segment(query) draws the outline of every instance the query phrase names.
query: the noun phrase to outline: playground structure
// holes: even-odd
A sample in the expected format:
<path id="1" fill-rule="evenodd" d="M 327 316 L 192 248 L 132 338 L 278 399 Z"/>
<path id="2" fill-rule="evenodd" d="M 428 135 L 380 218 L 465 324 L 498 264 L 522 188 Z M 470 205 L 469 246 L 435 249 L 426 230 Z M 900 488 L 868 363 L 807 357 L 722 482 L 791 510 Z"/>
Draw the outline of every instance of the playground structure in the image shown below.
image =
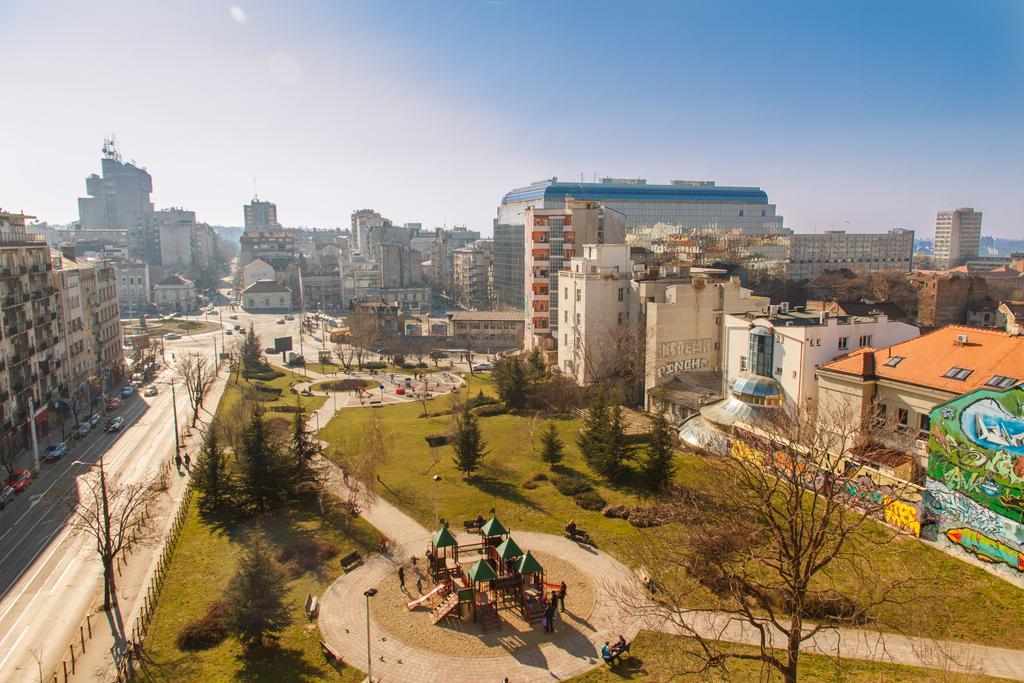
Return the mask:
<path id="1" fill-rule="evenodd" d="M 501 629 L 500 609 L 518 610 L 526 622 L 533 626 L 541 622 L 550 597 L 546 595 L 545 588 L 557 589 L 560 585 L 544 583 L 544 569 L 532 554 L 521 549 L 498 519 L 494 515 L 479 528 L 480 540 L 460 545 L 446 523 L 431 536 L 431 544 L 427 554 L 427 570 L 436 586 L 421 597 L 406 604 L 409 609 L 425 604 L 430 605 L 434 625 L 446 619 L 471 619 L 479 623 L 483 633 Z"/>

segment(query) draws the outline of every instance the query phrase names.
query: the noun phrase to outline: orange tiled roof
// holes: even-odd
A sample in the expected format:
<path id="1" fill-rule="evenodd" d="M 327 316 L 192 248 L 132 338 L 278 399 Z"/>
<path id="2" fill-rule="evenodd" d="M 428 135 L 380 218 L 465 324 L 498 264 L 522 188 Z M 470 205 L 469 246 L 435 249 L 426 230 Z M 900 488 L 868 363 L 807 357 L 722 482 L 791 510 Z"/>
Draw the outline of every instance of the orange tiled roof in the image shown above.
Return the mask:
<path id="1" fill-rule="evenodd" d="M 823 365 L 822 370 L 875 379 L 887 379 L 959 394 L 963 394 L 983 386 L 996 374 L 1024 381 L 1024 337 L 1010 335 L 1004 331 L 954 325 L 938 329 L 925 335 L 882 349 L 862 348 Z M 954 367 L 972 370 L 971 374 L 962 381 L 942 376 Z M 899 356 L 904 359 L 895 366 L 886 366 L 890 359 Z M 967 344 L 956 343 L 957 335 L 967 335 Z M 869 353 L 873 359 L 865 358 Z"/>

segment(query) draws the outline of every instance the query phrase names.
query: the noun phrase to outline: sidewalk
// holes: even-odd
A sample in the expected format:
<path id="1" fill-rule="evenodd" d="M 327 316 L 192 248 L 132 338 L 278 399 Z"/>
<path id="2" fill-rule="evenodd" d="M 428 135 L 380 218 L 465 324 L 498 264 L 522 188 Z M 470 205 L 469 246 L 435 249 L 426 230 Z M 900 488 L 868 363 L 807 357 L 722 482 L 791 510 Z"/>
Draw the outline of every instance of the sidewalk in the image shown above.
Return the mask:
<path id="1" fill-rule="evenodd" d="M 183 467 L 179 476 L 171 463 L 168 490 L 163 491 L 150 511 L 158 541 L 152 544 L 133 548 L 122 565 L 117 587 L 120 611 L 122 637 L 127 638 L 143 609 L 149 584 L 157 566 L 172 523 L 188 486 L 190 475 Z M 92 618 L 93 639 L 85 641 L 85 652 L 76 663 L 76 678 L 83 680 L 111 681 L 114 677 L 114 651 L 116 641 L 113 626 L 106 614 L 95 611 Z M 214 413 L 226 387 L 227 370 L 222 368 L 218 381 L 213 386 L 203 405 Z M 182 452 L 197 452 L 201 444 L 201 436 L 198 429 L 191 429 L 182 444 Z M 168 448 L 165 458 L 173 461 L 173 448 Z M 211 417 L 206 415 L 206 420 L 200 419 L 200 423 L 207 423 Z"/>

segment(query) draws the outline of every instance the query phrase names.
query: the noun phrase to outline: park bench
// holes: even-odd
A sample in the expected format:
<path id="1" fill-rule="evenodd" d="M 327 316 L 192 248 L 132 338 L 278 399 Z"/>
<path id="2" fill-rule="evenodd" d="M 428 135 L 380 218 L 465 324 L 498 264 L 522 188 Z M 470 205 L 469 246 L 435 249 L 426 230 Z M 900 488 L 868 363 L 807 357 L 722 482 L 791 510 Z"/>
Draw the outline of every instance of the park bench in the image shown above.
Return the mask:
<path id="1" fill-rule="evenodd" d="M 307 593 L 305 604 L 305 611 L 309 619 L 317 618 L 319 608 L 318 597 L 311 594 Z"/>
<path id="2" fill-rule="evenodd" d="M 466 520 L 462 522 L 466 532 L 479 532 L 483 524 L 478 520 Z"/>
<path id="3" fill-rule="evenodd" d="M 575 538 L 573 538 L 573 534 L 571 534 L 568 528 L 564 528 L 564 535 L 566 538 L 591 545 L 595 545 L 589 533 L 582 529 L 577 527 L 575 531 Z"/>
<path id="4" fill-rule="evenodd" d="M 358 551 L 354 551 L 341 559 L 340 563 L 344 571 L 346 572 L 360 563 L 362 558 Z"/>
<path id="5" fill-rule="evenodd" d="M 328 645 L 324 641 L 320 641 L 320 648 L 326 658 L 331 664 L 341 663 L 341 657 Z"/>

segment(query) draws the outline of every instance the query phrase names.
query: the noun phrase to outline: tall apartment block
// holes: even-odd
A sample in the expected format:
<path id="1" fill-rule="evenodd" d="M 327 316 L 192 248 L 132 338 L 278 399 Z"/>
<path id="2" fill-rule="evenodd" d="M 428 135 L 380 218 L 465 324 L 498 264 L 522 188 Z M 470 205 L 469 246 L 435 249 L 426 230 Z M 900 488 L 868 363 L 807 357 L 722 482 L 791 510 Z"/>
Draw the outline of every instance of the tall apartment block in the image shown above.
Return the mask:
<path id="1" fill-rule="evenodd" d="M 565 207 L 548 209 L 529 207 L 525 210 L 524 279 L 524 298 L 529 304 L 526 317 L 524 347 L 528 350 L 539 348 L 553 353 L 558 347 L 559 306 L 558 273 L 568 261 L 576 256 L 577 245 L 590 244 L 623 244 L 625 239 L 625 215 L 594 201 L 566 201 Z"/>
<path id="2" fill-rule="evenodd" d="M 933 242 L 933 257 L 939 268 L 952 268 L 962 264 L 969 259 L 976 258 L 979 253 L 982 219 L 982 213 L 969 207 L 936 213 L 934 244 Z"/>
<path id="3" fill-rule="evenodd" d="M 491 306 L 490 295 L 491 285 L 490 278 L 493 254 L 492 249 L 493 240 L 483 239 L 453 251 L 453 293 L 456 304 L 465 309 L 474 310 L 488 310 Z"/>
<path id="4" fill-rule="evenodd" d="M 736 228 L 753 234 L 775 234 L 783 231 L 783 217 L 776 215 L 776 208 L 761 188 L 717 186 L 713 181 L 697 181 L 675 180 L 666 185 L 648 184 L 646 180 L 605 178 L 596 183 L 566 182 L 552 178 L 510 191 L 503 198 L 494 223 L 494 280 L 501 308 L 524 310 L 526 303 L 519 294 L 523 291 L 521 278 L 525 265 L 518 255 L 527 253 L 520 245 L 524 239 L 526 208 L 547 209 L 565 208 L 570 201 L 589 201 L 598 203 L 623 215 L 626 228 L 663 223 L 692 228 Z"/>
<path id="5" fill-rule="evenodd" d="M 130 163 L 123 163 L 111 139 L 104 142 L 101 162 L 102 176 L 92 174 L 86 178 L 86 192 L 88 196 L 78 200 L 80 225 L 83 230 L 127 230 L 128 246 L 132 256 L 142 258 L 154 264 L 159 264 L 159 238 L 151 219 L 154 209 L 150 196 L 153 188 L 151 175 L 145 170 Z"/>
<path id="6" fill-rule="evenodd" d="M 258 197 L 254 197 L 249 204 L 243 205 L 244 221 L 244 227 L 245 231 L 279 231 L 281 227 L 278 221 L 276 204 L 266 201 L 260 201 Z"/>
<path id="7" fill-rule="evenodd" d="M 872 273 L 886 271 L 910 272 L 913 265 L 914 230 L 894 229 L 887 233 L 877 234 L 848 233 L 840 230 L 832 230 L 817 234 L 794 234 L 789 237 L 788 276 L 791 280 L 809 279 L 829 270 L 848 269 L 852 271 Z"/>
<path id="8" fill-rule="evenodd" d="M 363 209 L 354 212 L 351 216 L 352 246 L 354 250 L 364 255 L 367 253 L 369 232 L 371 228 L 390 225 L 390 221 L 384 218 L 376 211 L 369 209 Z"/>

